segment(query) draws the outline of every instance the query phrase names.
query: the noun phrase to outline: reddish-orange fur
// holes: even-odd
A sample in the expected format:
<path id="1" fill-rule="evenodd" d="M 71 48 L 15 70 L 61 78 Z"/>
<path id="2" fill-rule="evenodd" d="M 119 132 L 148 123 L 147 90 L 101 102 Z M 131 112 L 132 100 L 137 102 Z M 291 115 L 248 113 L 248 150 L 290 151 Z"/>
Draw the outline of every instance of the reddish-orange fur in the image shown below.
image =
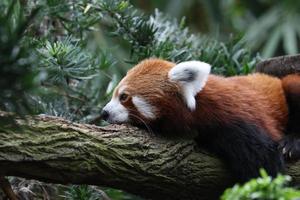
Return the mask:
<path id="1" fill-rule="evenodd" d="M 118 87 L 115 91 L 114 96 L 118 96 L 118 89 L 123 86 L 126 86 L 126 92 L 133 96 L 138 95 L 143 97 L 152 105 L 162 108 L 157 115 L 162 118 L 165 116 L 172 116 L 169 123 L 184 131 L 189 130 L 189 127 L 197 127 L 197 124 L 206 125 L 221 123 L 225 124 L 241 118 L 258 126 L 266 131 L 274 140 L 278 140 L 282 138 L 284 128 L 287 122 L 288 110 L 283 88 L 280 79 L 266 75 L 258 73 L 246 76 L 239 76 L 227 78 L 219 76 L 210 75 L 206 84 L 202 91 L 199 92 L 196 97 L 196 111 L 190 112 L 182 100 L 179 86 L 173 83 L 168 80 L 168 72 L 175 64 L 167 61 L 156 59 L 150 59 L 142 62 L 129 71 L 126 76 L 120 83 Z M 133 113 L 146 122 L 148 121 L 136 111 L 130 100 L 124 106 L 135 112 Z"/>
<path id="2" fill-rule="evenodd" d="M 291 101 L 292 104 L 299 105 L 296 107 L 300 108 L 300 75 L 298 74 L 292 74 L 294 75 L 289 75 L 284 77 L 282 80 L 282 84 L 286 94 L 288 100 Z"/>
<path id="3" fill-rule="evenodd" d="M 241 76 L 226 78 L 211 75 L 209 78 L 207 83 L 203 90 L 197 95 L 197 111 L 195 114 L 197 119 L 201 120 L 209 120 L 212 118 L 216 118 L 225 123 L 233 121 L 238 117 L 242 117 L 241 118 L 266 129 L 266 132 L 270 134 L 273 139 L 278 140 L 282 137 L 284 128 L 287 122 L 288 111 L 283 89 L 280 79 L 261 74 L 253 74 L 246 76 Z M 214 117 L 207 117 L 208 113 L 213 113 Z M 207 102 L 212 102 L 211 105 Z"/>

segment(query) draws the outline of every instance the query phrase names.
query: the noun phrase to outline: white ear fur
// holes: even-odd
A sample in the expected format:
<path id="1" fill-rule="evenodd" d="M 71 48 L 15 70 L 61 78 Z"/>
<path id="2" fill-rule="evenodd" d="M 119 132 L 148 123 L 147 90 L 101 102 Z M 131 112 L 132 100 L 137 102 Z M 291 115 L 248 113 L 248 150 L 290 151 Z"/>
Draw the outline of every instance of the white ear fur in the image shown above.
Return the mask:
<path id="1" fill-rule="evenodd" d="M 190 110 L 193 111 L 196 109 L 196 103 L 195 98 L 196 94 L 200 92 L 205 85 L 208 78 L 209 72 L 210 74 L 211 66 L 208 64 L 203 62 L 197 61 L 186 61 L 188 62 L 183 62 L 178 64 L 171 69 L 168 74 L 168 77 L 171 81 L 176 82 L 180 85 L 182 90 L 182 94 L 187 105 Z"/>

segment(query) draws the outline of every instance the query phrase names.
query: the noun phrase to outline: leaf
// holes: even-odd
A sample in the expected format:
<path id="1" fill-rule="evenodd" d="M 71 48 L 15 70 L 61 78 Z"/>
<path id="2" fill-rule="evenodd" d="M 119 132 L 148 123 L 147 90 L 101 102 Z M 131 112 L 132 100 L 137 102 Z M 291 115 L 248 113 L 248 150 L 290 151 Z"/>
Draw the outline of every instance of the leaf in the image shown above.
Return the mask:
<path id="1" fill-rule="evenodd" d="M 84 10 L 84 14 L 85 14 L 89 11 L 92 6 L 93 5 L 88 3 L 85 8 Z"/>
<path id="2" fill-rule="evenodd" d="M 276 50 L 278 45 L 279 45 L 280 38 L 282 31 L 281 27 L 277 27 L 277 29 L 273 32 L 272 33 L 265 46 L 263 49 L 262 53 L 262 57 L 268 58 L 269 57 L 273 55 Z"/>
<path id="3" fill-rule="evenodd" d="M 287 23 L 283 26 L 283 46 L 285 51 L 289 54 L 296 54 L 298 52 L 297 39 L 297 33 L 295 28 L 294 27 L 295 24 L 294 24 L 290 22 L 285 22 Z M 298 26 L 298 25 L 299 24 L 295 25 Z"/>

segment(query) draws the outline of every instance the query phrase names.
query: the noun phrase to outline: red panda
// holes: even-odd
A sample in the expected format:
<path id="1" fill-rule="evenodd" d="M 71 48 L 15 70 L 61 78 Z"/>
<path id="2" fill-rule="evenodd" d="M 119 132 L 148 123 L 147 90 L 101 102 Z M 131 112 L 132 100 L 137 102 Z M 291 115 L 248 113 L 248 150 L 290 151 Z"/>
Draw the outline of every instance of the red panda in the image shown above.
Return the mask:
<path id="1" fill-rule="evenodd" d="M 242 182 L 259 175 L 259 169 L 264 168 L 272 176 L 283 170 L 283 162 L 282 155 L 278 149 L 278 142 L 283 138 L 285 128 L 288 122 L 288 106 L 282 82 L 279 78 L 257 73 L 245 76 L 237 76 L 227 78 L 210 74 L 211 66 L 206 63 L 198 61 L 190 61 L 177 64 L 159 59 L 146 59 L 128 71 L 126 76 L 122 79 L 114 91 L 111 101 L 104 107 L 101 115 L 103 119 L 111 123 L 128 123 L 138 126 L 144 126 L 159 134 L 170 136 L 176 135 L 182 137 L 195 134 L 195 139 L 199 145 L 206 147 L 224 159 L 238 181 Z"/>

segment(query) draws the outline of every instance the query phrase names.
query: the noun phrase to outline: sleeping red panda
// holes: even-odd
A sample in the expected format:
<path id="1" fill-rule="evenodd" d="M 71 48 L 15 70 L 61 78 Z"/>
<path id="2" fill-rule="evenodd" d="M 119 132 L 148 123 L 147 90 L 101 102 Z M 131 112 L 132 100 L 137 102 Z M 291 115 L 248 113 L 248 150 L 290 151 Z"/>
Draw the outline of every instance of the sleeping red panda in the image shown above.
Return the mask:
<path id="1" fill-rule="evenodd" d="M 224 159 L 238 181 L 245 181 L 250 178 L 259 176 L 259 168 L 265 168 L 270 175 L 274 176 L 283 169 L 283 160 L 277 144 L 282 138 L 288 119 L 288 107 L 281 80 L 267 75 L 257 73 L 252 75 L 231 77 L 227 78 L 210 74 L 211 66 L 207 63 L 196 61 L 183 62 L 178 64 L 158 59 L 149 59 L 141 62 L 130 70 L 115 89 L 111 101 L 104 107 L 101 115 L 103 119 L 111 123 L 128 123 L 138 126 L 144 126 L 152 129 L 155 133 L 167 135 L 175 135 L 183 137 L 192 133 L 196 133 L 195 139 L 199 145 L 204 146 Z"/>

